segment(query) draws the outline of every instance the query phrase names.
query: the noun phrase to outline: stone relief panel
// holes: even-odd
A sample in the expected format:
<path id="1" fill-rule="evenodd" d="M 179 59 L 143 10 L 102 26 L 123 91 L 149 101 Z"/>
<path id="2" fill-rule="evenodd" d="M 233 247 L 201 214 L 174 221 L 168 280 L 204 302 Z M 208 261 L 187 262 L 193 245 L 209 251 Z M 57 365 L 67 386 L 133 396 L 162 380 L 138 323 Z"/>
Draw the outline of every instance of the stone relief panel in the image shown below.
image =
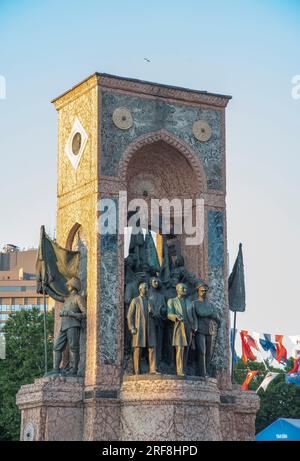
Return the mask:
<path id="1" fill-rule="evenodd" d="M 138 137 L 144 134 L 163 129 L 171 133 L 190 146 L 203 164 L 207 177 L 208 188 L 222 190 L 223 186 L 222 181 L 221 136 L 221 114 L 218 110 L 205 109 L 167 102 L 155 99 L 149 99 L 119 94 L 108 91 L 103 91 L 101 100 L 102 110 L 101 145 L 102 156 L 101 161 L 101 174 L 108 176 L 117 176 L 119 162 L 123 152 L 130 143 Z M 119 107 L 125 108 L 132 114 L 133 122 L 132 126 L 125 131 L 117 127 L 113 120 L 113 113 Z M 208 124 L 211 129 L 211 135 L 205 143 L 200 141 L 193 135 L 193 125 L 197 120 L 202 120 Z"/>

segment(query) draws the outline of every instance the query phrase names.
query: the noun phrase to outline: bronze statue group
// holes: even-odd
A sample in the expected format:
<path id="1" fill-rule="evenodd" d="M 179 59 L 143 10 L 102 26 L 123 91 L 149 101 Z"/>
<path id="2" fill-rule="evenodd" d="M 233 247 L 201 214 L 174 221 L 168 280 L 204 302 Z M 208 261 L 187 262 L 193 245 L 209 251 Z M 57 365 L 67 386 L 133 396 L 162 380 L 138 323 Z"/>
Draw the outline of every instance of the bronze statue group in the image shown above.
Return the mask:
<path id="1" fill-rule="evenodd" d="M 148 362 L 148 369 L 150 374 L 167 373 L 175 364 L 176 375 L 181 376 L 188 374 L 196 374 L 202 377 L 212 376 L 211 362 L 220 319 L 219 311 L 207 299 L 208 285 L 185 268 L 183 256 L 176 256 L 174 264 L 168 268 L 167 278 L 157 264 L 151 265 L 153 258 L 149 260 L 149 255 L 143 246 L 136 243 L 136 239 L 131 238 L 129 254 L 125 260 L 125 354 L 128 358 L 132 353 L 133 373 L 141 375 L 141 359 L 143 355 Z"/>
<path id="2" fill-rule="evenodd" d="M 145 238 L 141 235 L 131 237 L 128 255 L 125 259 L 125 281 L 124 294 L 125 312 L 124 351 L 126 372 L 130 371 L 127 366 L 132 355 L 133 372 L 138 375 L 143 372 L 140 362 L 148 361 L 148 370 L 150 374 L 171 373 L 174 368 L 178 376 L 184 376 L 188 373 L 205 377 L 213 375 L 212 364 L 213 351 L 220 321 L 219 311 L 207 299 L 208 285 L 185 268 L 184 259 L 181 255 L 176 255 L 174 263 L 169 254 L 160 267 L 154 242 L 149 231 Z M 43 290 L 54 299 L 65 304 L 60 312 L 61 322 L 60 331 L 54 342 L 54 368 L 50 374 L 64 374 L 72 376 L 78 375 L 80 333 L 81 325 L 87 314 L 85 298 L 80 295 L 81 283 L 78 277 L 73 277 L 67 281 L 64 297 L 51 288 L 51 284 L 39 278 L 39 282 L 43 284 Z M 62 353 L 69 346 L 69 364 L 66 370 L 61 370 Z"/>

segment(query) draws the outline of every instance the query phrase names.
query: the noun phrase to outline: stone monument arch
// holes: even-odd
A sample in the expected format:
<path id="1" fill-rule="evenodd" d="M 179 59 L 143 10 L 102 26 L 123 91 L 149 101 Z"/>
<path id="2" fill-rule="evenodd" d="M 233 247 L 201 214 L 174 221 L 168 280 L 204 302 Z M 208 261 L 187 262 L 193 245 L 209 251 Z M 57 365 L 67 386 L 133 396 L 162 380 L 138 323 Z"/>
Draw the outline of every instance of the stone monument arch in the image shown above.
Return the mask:
<path id="1" fill-rule="evenodd" d="M 119 165 L 119 176 L 126 186 L 129 201 L 137 198 L 144 199 L 147 203 L 150 211 L 151 207 L 151 199 L 166 199 L 170 201 L 174 199 L 180 200 L 202 198 L 207 190 L 206 176 L 201 162 L 190 147 L 184 142 L 165 130 L 145 134 L 139 137 L 128 146 L 122 155 Z M 205 257 L 205 244 L 193 251 L 182 243 L 183 254 L 186 258 L 188 268 L 204 276 L 206 265 L 204 261 Z M 177 237 L 183 241 L 185 237 L 184 234 Z M 151 217 L 149 212 L 149 222 Z"/>
<path id="2" fill-rule="evenodd" d="M 230 376 L 229 320 L 227 284 L 226 192 L 225 109 L 231 97 L 227 96 L 99 73 L 95 73 L 53 101 L 58 117 L 57 242 L 84 253 L 87 303 L 85 367 L 84 377 L 70 378 L 41 378 L 32 385 L 23 386 L 18 394 L 17 402 L 22 411 L 21 439 L 28 424 L 34 426 L 34 440 L 248 440 L 254 439 L 254 422 L 258 404 L 256 395 L 232 388 Z M 124 371 L 124 235 L 120 233 L 107 234 L 99 232 L 100 202 L 109 198 L 118 212 L 120 191 L 126 191 L 128 198 L 143 198 L 148 203 L 151 198 L 204 199 L 204 241 L 196 250 L 187 247 L 182 240 L 184 236 L 178 236 L 188 269 L 206 280 L 210 288 L 212 302 L 221 313 L 221 318 L 215 357 L 216 376 L 204 379 L 193 376 L 182 379 L 176 376 L 160 375 L 150 379 L 149 375 L 129 376 Z M 71 424 L 66 423 L 66 414 Z"/>

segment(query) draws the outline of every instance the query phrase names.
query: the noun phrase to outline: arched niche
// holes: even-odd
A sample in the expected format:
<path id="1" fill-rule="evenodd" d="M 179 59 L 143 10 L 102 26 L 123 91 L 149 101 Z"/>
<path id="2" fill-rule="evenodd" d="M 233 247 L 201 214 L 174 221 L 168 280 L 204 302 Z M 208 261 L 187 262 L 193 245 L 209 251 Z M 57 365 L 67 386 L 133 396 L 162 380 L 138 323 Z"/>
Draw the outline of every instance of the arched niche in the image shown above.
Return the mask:
<path id="1" fill-rule="evenodd" d="M 202 198 L 207 189 L 206 176 L 203 167 L 195 153 L 184 143 L 162 129 L 161 131 L 142 136 L 129 145 L 122 157 L 119 168 L 119 177 L 126 185 L 128 202 L 133 199 L 142 199 L 146 201 L 150 210 L 151 199 L 166 199 L 170 200 L 177 199 L 190 199 L 194 200 Z M 205 240 L 201 245 L 187 247 L 183 224 L 183 235 L 176 235 L 187 269 L 203 277 L 208 276 L 205 272 L 206 264 Z M 173 210 L 171 208 L 171 218 L 176 219 L 172 214 Z"/>

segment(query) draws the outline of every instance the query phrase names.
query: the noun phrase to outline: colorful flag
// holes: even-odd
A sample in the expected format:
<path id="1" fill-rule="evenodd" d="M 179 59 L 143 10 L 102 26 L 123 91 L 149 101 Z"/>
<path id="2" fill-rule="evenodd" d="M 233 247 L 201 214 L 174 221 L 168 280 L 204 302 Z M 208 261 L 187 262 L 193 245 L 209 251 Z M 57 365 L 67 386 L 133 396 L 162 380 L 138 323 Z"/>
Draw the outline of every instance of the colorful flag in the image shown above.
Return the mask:
<path id="1" fill-rule="evenodd" d="M 248 390 L 248 387 L 251 381 L 258 372 L 259 371 L 252 370 L 248 372 L 246 378 L 241 387 L 243 391 L 244 390 Z"/>
<path id="2" fill-rule="evenodd" d="M 300 358 L 295 358 L 294 360 L 294 364 L 292 369 L 288 372 L 288 374 L 297 373 L 299 372 Z"/>
<path id="3" fill-rule="evenodd" d="M 282 343 L 283 339 L 283 335 L 275 335 L 276 353 L 276 359 L 279 363 L 283 364 L 286 363 L 287 359 L 287 351 L 285 347 L 284 347 Z"/>
<path id="4" fill-rule="evenodd" d="M 251 350 L 251 344 L 254 340 L 250 337 L 252 340 L 252 342 L 250 339 L 250 345 L 249 342 L 249 338 L 248 331 L 244 330 L 242 330 L 241 329 L 240 334 L 242 345 L 242 359 L 245 364 L 246 364 L 248 359 L 254 361 L 256 361 L 256 357 Z"/>
<path id="5" fill-rule="evenodd" d="M 276 357 L 276 348 L 275 344 L 271 341 L 271 335 L 269 334 L 264 334 L 264 339 L 259 339 L 259 342 L 262 347 L 264 351 L 268 352 L 269 351 L 271 355 L 271 356 L 274 360 Z"/>
<path id="6" fill-rule="evenodd" d="M 255 350 L 259 351 L 259 348 L 256 341 L 253 337 L 248 334 L 248 345 L 252 348 L 257 349 Z"/>
<path id="7" fill-rule="evenodd" d="M 261 387 L 265 392 L 270 383 L 280 374 L 278 373 L 272 372 L 268 372 L 264 379 L 256 391 L 256 394 Z"/>
<path id="8" fill-rule="evenodd" d="M 245 289 L 244 270 L 242 248 L 242 244 L 240 243 L 237 257 L 231 273 L 228 280 L 228 286 L 229 306 L 230 310 L 234 312 L 245 312 Z"/>

